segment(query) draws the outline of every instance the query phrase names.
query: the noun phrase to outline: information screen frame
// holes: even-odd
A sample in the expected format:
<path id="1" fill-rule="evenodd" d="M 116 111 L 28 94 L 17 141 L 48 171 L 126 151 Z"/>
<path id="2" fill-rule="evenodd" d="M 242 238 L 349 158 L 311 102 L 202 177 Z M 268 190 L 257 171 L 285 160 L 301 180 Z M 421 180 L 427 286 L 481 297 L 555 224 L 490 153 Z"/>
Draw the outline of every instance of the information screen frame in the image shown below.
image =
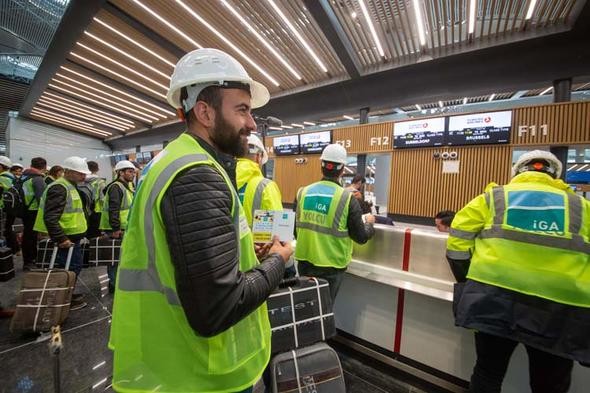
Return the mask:
<path id="1" fill-rule="evenodd" d="M 312 133 L 300 134 L 299 137 L 300 150 L 301 154 L 321 154 L 326 146 L 332 143 L 332 137 L 333 135 L 332 130 L 321 131 Z M 318 135 L 329 135 L 328 142 L 323 146 L 319 146 L 310 148 L 306 148 L 303 139 L 312 137 Z"/>
<path id="2" fill-rule="evenodd" d="M 444 145 L 446 133 L 446 118 L 442 115 L 441 117 L 425 118 L 413 120 L 406 120 L 393 123 L 393 142 L 394 148 L 434 147 Z"/>
<path id="3" fill-rule="evenodd" d="M 297 133 L 297 135 L 288 135 L 278 136 L 273 138 L 273 151 L 276 156 L 281 156 L 296 155 L 300 154 L 301 149 L 300 142 L 300 137 Z M 281 149 L 276 148 L 284 145 L 277 145 L 277 140 L 284 139 L 286 138 L 296 138 L 296 144 L 291 144 L 288 146 L 293 146 L 291 150 Z"/>
<path id="4" fill-rule="evenodd" d="M 504 111 L 484 112 L 450 116 L 448 122 L 446 141 L 446 145 L 451 146 L 494 144 L 509 144 L 512 130 L 512 122 L 513 110 L 506 110 Z M 481 126 L 490 124 L 486 127 Z M 487 128 L 487 130 L 482 129 Z M 500 128 L 500 130 L 495 129 Z"/>

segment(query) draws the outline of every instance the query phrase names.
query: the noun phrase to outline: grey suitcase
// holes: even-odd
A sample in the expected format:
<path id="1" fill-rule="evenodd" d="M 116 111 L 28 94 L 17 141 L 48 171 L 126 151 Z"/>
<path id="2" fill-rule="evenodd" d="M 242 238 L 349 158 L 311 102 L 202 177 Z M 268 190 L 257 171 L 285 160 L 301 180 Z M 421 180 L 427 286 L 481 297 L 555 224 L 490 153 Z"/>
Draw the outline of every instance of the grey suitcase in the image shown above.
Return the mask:
<path id="1" fill-rule="evenodd" d="M 336 352 L 325 343 L 318 343 L 311 346 L 296 349 L 289 352 L 281 353 L 272 358 L 270 368 L 272 393 L 285 393 L 290 392 L 307 393 L 311 392 L 318 393 L 346 393 L 346 388 L 341 364 Z"/>

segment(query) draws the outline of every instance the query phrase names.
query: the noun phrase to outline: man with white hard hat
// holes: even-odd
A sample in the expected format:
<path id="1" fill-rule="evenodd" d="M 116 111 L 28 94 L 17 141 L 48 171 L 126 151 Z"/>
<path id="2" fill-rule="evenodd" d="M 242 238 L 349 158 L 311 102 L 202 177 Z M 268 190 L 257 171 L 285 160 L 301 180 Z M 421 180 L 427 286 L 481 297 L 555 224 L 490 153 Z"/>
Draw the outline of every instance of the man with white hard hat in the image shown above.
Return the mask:
<path id="1" fill-rule="evenodd" d="M 353 197 L 351 192 L 343 188 L 341 180 L 347 160 L 347 153 L 344 147 L 338 144 L 329 144 L 323 151 L 321 157 L 322 180 L 305 187 L 300 188 L 297 194 L 296 205 L 296 223 L 297 243 L 295 258 L 298 262 L 298 270 L 300 275 L 321 277 L 327 280 L 330 286 L 330 293 L 333 304 L 340 287 L 344 273 L 352 257 L 352 241 L 364 245 L 374 234 L 374 227 L 375 217 L 370 214 L 363 215 L 361 207 L 357 199 Z"/>
<path id="2" fill-rule="evenodd" d="M 573 361 L 590 364 L 590 201 L 576 194 L 560 179 L 562 164 L 554 155 L 546 151 L 536 150 L 522 155 L 513 166 L 511 182 L 503 186 L 493 183 L 456 214 L 452 222 L 447 245 L 447 257 L 457 281 L 454 298 L 455 324 L 475 332 L 477 361 L 472 374 L 470 392 L 499 392 L 513 352 L 519 343 L 525 344 L 529 359 L 530 386 L 533 392 L 563 393 L 569 391 Z"/>
<path id="3" fill-rule="evenodd" d="M 84 237 L 87 230 L 87 223 L 82 199 L 77 189 L 77 185 L 85 180 L 86 175 L 91 173 L 84 158 L 74 156 L 65 159 L 63 164 L 64 176 L 56 180 L 47 186 L 42 196 L 35 223 L 34 230 L 44 234 L 48 234 L 51 239 L 60 249 L 57 255 L 56 264 L 65 265 L 69 247 L 74 247 L 70 263 L 70 269 L 78 277 L 81 271 L 83 263 L 83 254 L 80 245 L 80 240 Z M 70 310 L 76 310 L 86 306 L 82 295 L 73 294 Z"/>
<path id="4" fill-rule="evenodd" d="M 111 238 L 119 239 L 127 227 L 129 212 L 133 198 L 133 192 L 130 185 L 135 176 L 136 170 L 134 164 L 127 160 L 122 160 L 117 163 L 114 169 L 117 176 L 115 180 L 106 186 L 101 205 L 102 209 L 99 229 L 107 232 Z M 107 268 L 109 279 L 109 291 L 114 293 L 117 265 L 109 265 Z"/>
<path id="5" fill-rule="evenodd" d="M 251 79 L 240 63 L 222 51 L 206 48 L 192 51 L 180 59 L 171 78 L 167 100 L 185 119 L 187 131 L 170 143 L 145 167 L 137 188 L 122 246 L 109 346 L 114 350 L 113 389 L 124 392 L 156 391 L 169 392 L 250 392 L 254 384 L 261 376 L 270 358 L 270 329 L 265 300 L 280 282 L 292 250 L 275 240 L 260 264 L 254 249 L 252 236 L 236 190 L 235 157 L 241 155 L 247 147 L 247 138 L 256 127 L 250 110 L 268 103 L 270 93 L 263 85 Z"/>

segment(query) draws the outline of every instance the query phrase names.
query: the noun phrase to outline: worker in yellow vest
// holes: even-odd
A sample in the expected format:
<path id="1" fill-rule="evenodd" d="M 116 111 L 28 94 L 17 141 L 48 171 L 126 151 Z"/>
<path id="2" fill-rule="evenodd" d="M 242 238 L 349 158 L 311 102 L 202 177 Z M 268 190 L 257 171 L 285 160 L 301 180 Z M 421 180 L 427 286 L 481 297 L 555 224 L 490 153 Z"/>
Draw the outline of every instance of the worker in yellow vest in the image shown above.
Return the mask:
<path id="1" fill-rule="evenodd" d="M 363 215 L 360 204 L 356 198 L 352 197 L 352 193 L 342 187 L 341 180 L 347 160 L 347 154 L 345 148 L 338 144 L 329 144 L 324 150 L 321 156 L 322 180 L 305 187 L 299 189 L 296 200 L 296 226 L 297 242 L 295 257 L 298 263 L 299 274 L 303 276 L 314 276 L 326 279 L 330 286 L 330 292 L 333 304 L 340 287 L 344 273 L 352 257 L 352 241 L 364 245 L 374 234 L 374 227 L 375 217 L 370 214 Z"/>
<path id="2" fill-rule="evenodd" d="M 447 245 L 447 257 L 457 281 L 454 300 L 456 325 L 475 330 L 477 361 L 471 379 L 471 392 L 499 392 L 513 351 L 519 343 L 523 343 L 528 351 L 532 392 L 568 392 L 574 360 L 590 364 L 590 202 L 576 194 L 560 179 L 562 164 L 552 153 L 536 150 L 521 155 L 513 167 L 513 178 L 509 184 L 502 186 L 493 183 L 454 216 Z"/>
<path id="3" fill-rule="evenodd" d="M 109 347 L 114 350 L 113 387 L 116 392 L 211 392 L 251 392 L 254 384 L 262 375 L 270 356 L 270 327 L 265 300 L 279 283 L 284 273 L 284 265 L 293 251 L 275 239 L 267 255 L 259 262 L 255 253 L 252 235 L 237 193 L 235 178 L 235 156 L 241 155 L 247 146 L 247 136 L 257 128 L 250 111 L 269 102 L 269 92 L 263 85 L 251 79 L 239 62 L 222 51 L 205 48 L 190 52 L 178 61 L 171 79 L 167 101 L 184 116 L 187 131 L 166 146 L 143 170 L 132 205 L 123 244 L 117 280 Z"/>
<path id="4" fill-rule="evenodd" d="M 273 181 L 264 177 L 261 171 L 261 166 L 265 164 L 268 160 L 268 155 L 261 140 L 255 135 L 248 136 L 248 148 L 244 157 L 238 158 L 236 172 L 237 186 L 240 199 L 244 208 L 246 217 L 250 228 L 252 227 L 252 219 L 255 210 L 283 210 L 281 194 L 277 184 Z"/>

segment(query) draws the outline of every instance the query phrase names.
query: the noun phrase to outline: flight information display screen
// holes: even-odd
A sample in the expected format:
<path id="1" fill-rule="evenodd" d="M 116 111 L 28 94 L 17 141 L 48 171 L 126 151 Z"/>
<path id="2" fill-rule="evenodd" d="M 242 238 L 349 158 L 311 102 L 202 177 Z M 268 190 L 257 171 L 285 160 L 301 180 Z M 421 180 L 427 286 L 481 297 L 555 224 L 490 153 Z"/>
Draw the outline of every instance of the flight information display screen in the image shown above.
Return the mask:
<path id="1" fill-rule="evenodd" d="M 300 150 L 299 135 L 288 135 L 286 136 L 275 137 L 273 140 L 273 150 L 276 155 L 288 155 L 299 154 Z"/>
<path id="2" fill-rule="evenodd" d="M 331 143 L 331 131 L 324 131 L 322 132 L 313 133 L 305 134 L 301 134 L 300 138 L 301 154 L 321 154 L 325 147 Z"/>
<path id="3" fill-rule="evenodd" d="M 452 116 L 449 119 L 449 125 L 446 143 L 450 145 L 494 144 L 499 143 L 509 143 L 510 138 L 512 115 L 512 111 L 495 112 Z"/>
<path id="4" fill-rule="evenodd" d="M 445 117 L 429 118 L 410 121 L 396 122 L 393 129 L 394 141 L 394 147 L 398 148 L 415 147 L 425 147 L 440 146 L 444 144 L 445 128 Z"/>

